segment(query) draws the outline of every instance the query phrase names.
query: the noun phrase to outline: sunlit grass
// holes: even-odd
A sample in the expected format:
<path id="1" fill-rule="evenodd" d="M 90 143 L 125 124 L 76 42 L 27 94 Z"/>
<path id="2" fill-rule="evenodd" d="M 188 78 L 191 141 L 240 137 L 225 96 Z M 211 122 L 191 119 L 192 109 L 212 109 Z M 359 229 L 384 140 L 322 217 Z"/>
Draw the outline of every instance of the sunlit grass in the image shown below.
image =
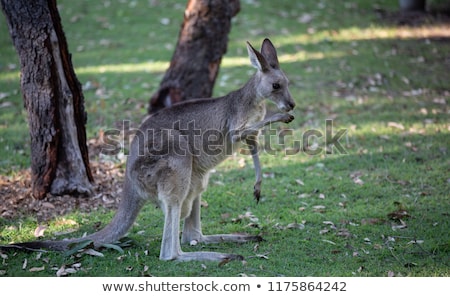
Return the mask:
<path id="1" fill-rule="evenodd" d="M 152 62 L 132 63 L 121 64 L 103 65 L 96 65 L 76 68 L 76 72 L 79 74 L 95 74 L 116 73 L 120 73 L 143 72 L 143 73 L 150 72 L 163 72 L 168 68 L 169 64 L 168 62 L 150 61 Z"/>
<path id="2" fill-rule="evenodd" d="M 312 33 L 294 34 L 276 40 L 282 45 L 288 45 L 292 44 L 303 45 L 313 44 L 326 41 L 343 42 L 370 40 L 408 39 L 427 38 L 450 38 L 450 32 L 447 25 L 423 25 L 425 26 L 411 27 L 376 26 L 371 26 L 367 28 L 361 28 L 356 26 L 352 27 L 326 30 L 319 30 Z"/>

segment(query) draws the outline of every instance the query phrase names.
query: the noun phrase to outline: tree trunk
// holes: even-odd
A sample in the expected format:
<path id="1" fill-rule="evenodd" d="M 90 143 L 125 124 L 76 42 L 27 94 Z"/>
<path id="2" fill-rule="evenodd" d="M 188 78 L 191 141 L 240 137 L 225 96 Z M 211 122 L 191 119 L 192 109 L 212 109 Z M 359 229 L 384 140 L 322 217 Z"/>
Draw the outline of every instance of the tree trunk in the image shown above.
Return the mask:
<path id="1" fill-rule="evenodd" d="M 21 87 L 23 95 L 24 104 L 27 110 L 31 141 L 32 195 L 41 200 L 48 192 L 59 195 L 64 193 L 79 194 L 88 194 L 91 190 L 93 178 L 89 166 L 85 127 L 87 116 L 84 109 L 84 99 L 81 86 L 74 72 L 67 44 L 55 0 L 1 0 L 2 7 L 7 19 L 12 40 L 19 57 L 21 68 Z"/>
<path id="2" fill-rule="evenodd" d="M 231 20 L 240 10 L 240 0 L 189 0 L 186 7 L 183 23 L 180 30 L 178 42 L 169 68 L 166 72 L 159 89 L 151 98 L 148 111 L 152 113 L 160 109 L 190 98 L 198 98 L 211 97 L 213 88 L 219 69 L 222 57 L 226 53 L 228 37 L 231 27 Z"/>

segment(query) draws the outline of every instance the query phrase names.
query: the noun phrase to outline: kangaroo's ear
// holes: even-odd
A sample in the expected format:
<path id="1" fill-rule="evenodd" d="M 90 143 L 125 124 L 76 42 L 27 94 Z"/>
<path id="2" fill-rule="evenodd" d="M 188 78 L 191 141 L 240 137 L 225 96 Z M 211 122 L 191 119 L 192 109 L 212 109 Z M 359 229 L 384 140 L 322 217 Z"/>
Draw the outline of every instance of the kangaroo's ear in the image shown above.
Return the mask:
<path id="1" fill-rule="evenodd" d="M 267 72 L 265 71 L 269 70 L 269 65 L 263 55 L 252 47 L 252 46 L 248 41 L 247 43 L 247 48 L 249 57 L 252 65 L 260 71 L 263 72 Z"/>
<path id="2" fill-rule="evenodd" d="M 266 38 L 262 43 L 261 52 L 270 66 L 271 67 L 275 69 L 279 69 L 279 62 L 277 56 L 277 52 L 274 46 L 270 40 Z"/>

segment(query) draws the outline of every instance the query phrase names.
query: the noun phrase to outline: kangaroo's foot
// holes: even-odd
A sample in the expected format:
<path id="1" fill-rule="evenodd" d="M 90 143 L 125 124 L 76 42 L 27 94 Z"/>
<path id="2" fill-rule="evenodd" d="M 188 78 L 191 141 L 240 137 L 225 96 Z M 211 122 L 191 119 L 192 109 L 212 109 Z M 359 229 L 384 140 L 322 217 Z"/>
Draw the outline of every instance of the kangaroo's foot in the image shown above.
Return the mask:
<path id="1" fill-rule="evenodd" d="M 166 259 L 162 258 L 160 259 L 163 260 L 188 261 L 210 261 L 225 262 L 237 260 L 240 261 L 244 260 L 243 256 L 236 254 L 230 254 L 214 252 L 181 252 L 176 255 L 172 255 L 172 257 Z"/>

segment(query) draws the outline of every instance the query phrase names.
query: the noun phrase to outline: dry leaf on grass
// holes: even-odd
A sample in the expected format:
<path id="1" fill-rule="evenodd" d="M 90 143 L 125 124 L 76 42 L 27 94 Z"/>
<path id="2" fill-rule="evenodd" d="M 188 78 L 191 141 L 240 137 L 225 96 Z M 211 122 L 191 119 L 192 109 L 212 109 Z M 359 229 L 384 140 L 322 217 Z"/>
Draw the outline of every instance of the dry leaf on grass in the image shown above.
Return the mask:
<path id="1" fill-rule="evenodd" d="M 40 266 L 42 267 L 33 267 L 28 270 L 30 272 L 37 272 L 45 270 L 45 266 Z"/>
<path id="2" fill-rule="evenodd" d="M 393 220 L 400 220 L 405 218 L 410 217 L 410 216 L 406 210 L 400 209 L 398 210 L 387 214 L 388 218 L 392 219 Z"/>
<path id="3" fill-rule="evenodd" d="M 93 256 L 100 257 L 104 257 L 103 253 L 97 251 L 93 249 L 87 249 L 82 252 L 83 254 L 87 254 Z"/>
<path id="4" fill-rule="evenodd" d="M 43 225 L 39 225 L 34 231 L 34 236 L 36 237 L 40 237 L 44 236 L 44 233 L 47 228 L 47 226 Z"/>
<path id="5" fill-rule="evenodd" d="M 289 229 L 299 229 L 301 230 L 305 228 L 305 225 L 303 224 L 295 223 L 291 223 L 287 225 L 286 228 Z"/>

